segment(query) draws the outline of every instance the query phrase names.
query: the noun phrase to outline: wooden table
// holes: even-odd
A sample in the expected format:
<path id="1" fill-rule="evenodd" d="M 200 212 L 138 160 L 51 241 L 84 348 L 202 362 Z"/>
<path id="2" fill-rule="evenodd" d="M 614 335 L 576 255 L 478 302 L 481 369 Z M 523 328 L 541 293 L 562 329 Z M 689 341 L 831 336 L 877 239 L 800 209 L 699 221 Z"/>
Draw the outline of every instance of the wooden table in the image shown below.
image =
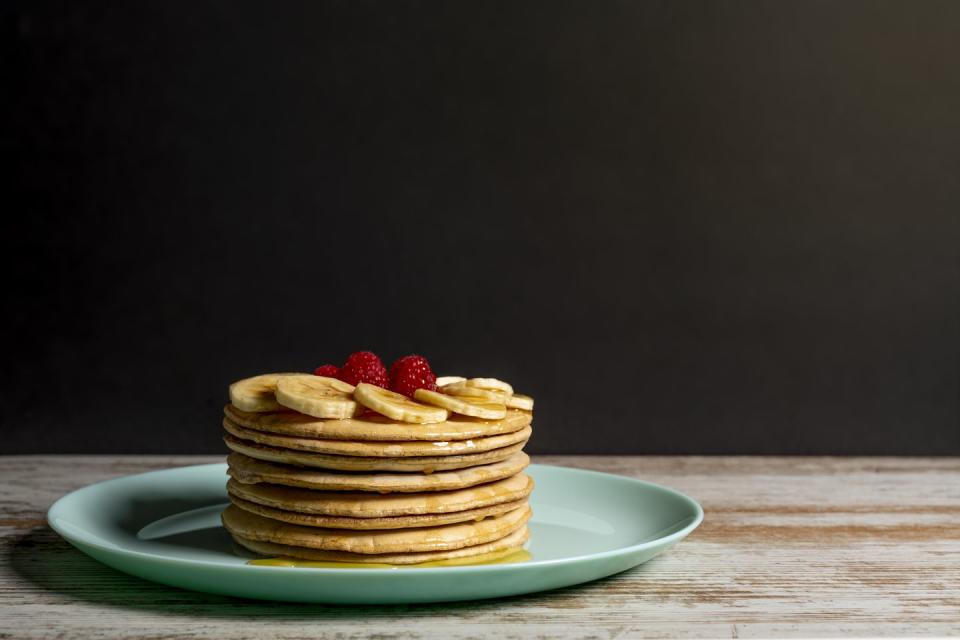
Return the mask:
<path id="1" fill-rule="evenodd" d="M 74 456 L 0 457 L 0 637 L 230 637 L 335 638 L 470 637 L 525 638 L 568 637 L 617 638 L 638 637 L 911 636 L 960 634 L 960 458 L 580 457 L 538 457 L 538 462 L 594 469 L 637 477 L 674 487 L 698 499 L 707 511 L 704 523 L 690 538 L 644 566 L 604 580 L 551 592 L 489 601 L 432 605 L 353 607 L 260 602 L 189 592 L 146 582 L 99 565 L 65 543 L 45 525 L 44 512 L 59 495 L 97 480 L 153 469 L 215 461 L 218 457 Z"/>

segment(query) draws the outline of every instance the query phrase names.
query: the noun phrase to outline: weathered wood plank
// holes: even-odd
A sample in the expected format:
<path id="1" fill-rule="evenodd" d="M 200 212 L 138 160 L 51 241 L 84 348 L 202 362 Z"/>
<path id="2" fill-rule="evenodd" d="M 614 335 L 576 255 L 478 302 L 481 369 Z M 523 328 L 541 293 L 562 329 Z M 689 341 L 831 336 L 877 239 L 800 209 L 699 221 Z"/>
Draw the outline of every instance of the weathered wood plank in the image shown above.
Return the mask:
<path id="1" fill-rule="evenodd" d="M 960 634 L 960 458 L 540 457 L 539 462 L 603 470 L 668 484 L 697 498 L 708 512 L 703 526 L 686 541 L 643 567 L 599 582 L 542 594 L 473 603 L 377 607 L 340 607 L 259 602 L 187 592 L 149 583 L 103 567 L 70 547 L 44 525 L 43 514 L 51 502 L 69 490 L 108 477 L 173 466 L 218 461 L 222 457 L 84 456 L 0 456 L 0 637 L 258 637 L 303 638 L 324 635 L 341 638 L 496 637 L 512 638 L 599 637 L 943 636 Z"/>

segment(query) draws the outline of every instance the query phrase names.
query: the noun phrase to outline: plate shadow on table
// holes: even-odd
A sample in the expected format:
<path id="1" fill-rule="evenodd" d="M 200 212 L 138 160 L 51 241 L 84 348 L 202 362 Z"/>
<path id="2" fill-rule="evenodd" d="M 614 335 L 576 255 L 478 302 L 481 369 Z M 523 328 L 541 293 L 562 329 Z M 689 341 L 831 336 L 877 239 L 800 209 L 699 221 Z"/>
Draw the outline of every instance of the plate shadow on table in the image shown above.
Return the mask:
<path id="1" fill-rule="evenodd" d="M 12 541 L 5 552 L 7 564 L 16 575 L 36 588 L 56 593 L 64 597 L 106 606 L 169 615 L 186 615 L 217 619 L 258 619 L 269 618 L 279 620 L 316 619 L 339 620 L 375 616 L 427 616 L 440 613 L 481 615 L 485 610 L 499 610 L 536 601 L 538 605 L 549 608 L 572 609 L 586 607 L 582 600 L 624 578 L 624 574 L 615 575 L 591 583 L 539 593 L 486 600 L 429 604 L 391 605 L 332 605 L 263 601 L 189 591 L 158 584 L 126 574 L 101 564 L 78 551 L 47 526 L 35 528 Z M 629 571 L 642 571 L 657 559 Z"/>

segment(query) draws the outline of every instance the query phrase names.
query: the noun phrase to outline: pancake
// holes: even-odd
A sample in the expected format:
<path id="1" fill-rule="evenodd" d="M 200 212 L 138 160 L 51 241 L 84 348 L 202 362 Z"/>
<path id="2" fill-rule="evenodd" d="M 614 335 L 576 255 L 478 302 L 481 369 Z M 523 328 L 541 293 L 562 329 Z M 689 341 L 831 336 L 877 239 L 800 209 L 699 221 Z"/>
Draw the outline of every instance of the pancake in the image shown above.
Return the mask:
<path id="1" fill-rule="evenodd" d="M 465 440 L 515 432 L 530 424 L 532 420 L 532 414 L 526 411 L 510 410 L 503 420 L 485 420 L 452 414 L 445 422 L 430 424 L 417 424 L 398 422 L 384 416 L 374 415 L 338 420 L 323 420 L 292 411 L 257 413 L 242 411 L 231 405 L 225 405 L 223 414 L 235 424 L 248 429 L 298 437 L 358 441 L 440 441 Z"/>
<path id="2" fill-rule="evenodd" d="M 260 444 L 225 434 L 223 438 L 228 447 L 235 451 L 260 460 L 305 466 L 348 471 L 394 471 L 431 473 L 438 470 L 460 469 L 505 460 L 522 450 L 524 442 L 485 452 L 461 455 L 387 458 L 335 455 L 291 450 Z"/>
<path id="3" fill-rule="evenodd" d="M 229 497 L 234 505 L 246 511 L 274 520 L 304 526 L 337 529 L 364 530 L 389 530 L 427 527 L 473 521 L 477 522 L 485 518 L 498 516 L 521 507 L 526 501 L 522 499 L 511 502 L 447 513 L 358 518 L 307 514 L 270 507 L 244 500 L 231 493 Z"/>
<path id="4" fill-rule="evenodd" d="M 474 522 L 395 530 L 351 530 L 310 527 L 280 522 L 246 511 L 232 504 L 225 509 L 221 516 L 224 527 L 233 535 L 243 539 L 330 551 L 344 551 L 363 554 L 405 553 L 431 551 L 448 551 L 495 541 L 523 527 L 531 514 L 529 506 L 524 503 L 521 507 L 501 515 Z"/>
<path id="5" fill-rule="evenodd" d="M 417 492 L 455 490 L 495 481 L 515 475 L 528 466 L 530 457 L 520 451 L 502 461 L 467 468 L 437 472 L 428 475 L 420 473 L 341 473 L 319 469 L 290 466 L 255 459 L 240 453 L 232 453 L 227 457 L 229 475 L 239 482 L 246 484 L 264 483 L 324 491 L 368 491 L 384 493 L 413 493 Z"/>
<path id="6" fill-rule="evenodd" d="M 430 442 L 403 442 L 397 441 L 387 442 L 328 440 L 274 434 L 245 428 L 235 424 L 226 416 L 223 420 L 223 427 L 230 434 L 236 437 L 261 444 L 293 450 L 361 457 L 382 457 L 386 458 L 452 455 L 483 452 L 527 441 L 531 434 L 531 428 L 527 426 L 518 431 L 506 434 L 466 440 Z"/>
<path id="7" fill-rule="evenodd" d="M 341 562 L 357 564 L 378 563 L 401 565 L 450 560 L 500 552 L 511 553 L 520 548 L 529 537 L 528 527 L 524 526 L 501 538 L 491 542 L 444 551 L 372 554 L 365 554 L 336 551 L 327 551 L 255 540 L 233 534 L 233 539 L 240 545 L 253 552 L 264 556 L 294 558 L 319 562 Z"/>
<path id="8" fill-rule="evenodd" d="M 458 490 L 438 492 L 379 494 L 367 492 L 328 492 L 266 484 L 246 485 L 230 479 L 227 485 L 228 492 L 244 500 L 272 508 L 308 514 L 357 518 L 377 518 L 398 516 L 449 513 L 510 502 L 526 498 L 533 489 L 533 480 L 527 475 L 519 474 L 512 477 L 486 484 Z"/>

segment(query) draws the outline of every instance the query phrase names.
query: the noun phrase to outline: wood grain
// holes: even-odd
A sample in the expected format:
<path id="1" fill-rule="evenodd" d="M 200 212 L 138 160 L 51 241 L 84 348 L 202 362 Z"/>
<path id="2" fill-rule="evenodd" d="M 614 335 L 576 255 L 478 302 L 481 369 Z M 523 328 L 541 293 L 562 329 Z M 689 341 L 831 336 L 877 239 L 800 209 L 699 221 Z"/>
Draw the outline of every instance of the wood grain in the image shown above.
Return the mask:
<path id="1" fill-rule="evenodd" d="M 215 461 L 221 457 L 162 457 L 21 456 L 0 458 L 0 637 L 33 638 L 64 637 L 107 638 L 131 637 L 382 638 L 718 637 L 945 636 L 960 634 L 960 458 L 556 457 L 540 457 L 535 461 L 618 473 L 670 485 L 698 499 L 707 513 L 701 528 L 673 550 L 639 568 L 595 583 L 540 594 L 460 604 L 356 607 L 270 603 L 194 593 L 152 584 L 106 568 L 71 548 L 44 525 L 44 511 L 61 494 L 94 481 L 146 470 Z"/>

